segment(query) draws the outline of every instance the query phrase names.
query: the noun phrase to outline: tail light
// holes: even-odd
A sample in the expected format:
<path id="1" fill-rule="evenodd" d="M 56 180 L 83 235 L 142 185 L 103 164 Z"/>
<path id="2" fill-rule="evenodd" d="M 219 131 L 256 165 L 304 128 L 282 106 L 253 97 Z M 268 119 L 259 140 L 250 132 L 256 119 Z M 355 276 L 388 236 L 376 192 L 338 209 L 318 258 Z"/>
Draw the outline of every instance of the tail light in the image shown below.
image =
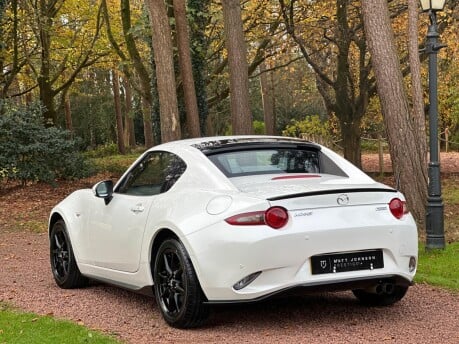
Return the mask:
<path id="1" fill-rule="evenodd" d="M 287 224 L 288 220 L 288 212 L 284 207 L 272 207 L 265 211 L 261 211 L 244 213 L 233 216 L 224 220 L 228 223 L 232 225 L 248 226 L 257 225 L 267 225 L 275 229 L 279 229 L 283 227 Z"/>
<path id="2" fill-rule="evenodd" d="M 409 212 L 405 201 L 403 201 L 397 198 L 395 198 L 391 200 L 389 204 L 389 208 L 392 214 L 395 218 L 400 219 Z"/>

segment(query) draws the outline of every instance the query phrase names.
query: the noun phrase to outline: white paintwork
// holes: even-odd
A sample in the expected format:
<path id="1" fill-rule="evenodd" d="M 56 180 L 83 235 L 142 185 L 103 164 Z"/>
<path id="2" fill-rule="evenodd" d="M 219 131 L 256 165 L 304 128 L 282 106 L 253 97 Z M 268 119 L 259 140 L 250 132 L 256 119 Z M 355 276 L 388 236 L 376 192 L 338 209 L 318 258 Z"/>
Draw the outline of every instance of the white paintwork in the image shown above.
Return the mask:
<path id="1" fill-rule="evenodd" d="M 133 289 L 140 289 L 153 284 L 151 270 L 152 244 L 159 230 L 167 229 L 175 233 L 187 249 L 203 290 L 209 301 L 253 299 L 291 286 L 337 282 L 353 278 L 363 278 L 371 276 L 396 275 L 412 282 L 415 272 L 409 272 L 408 263 L 411 256 L 417 257 L 417 230 L 411 214 L 398 221 L 389 213 L 388 204 L 394 196 L 404 200 L 403 196 L 376 182 L 338 155 L 323 146 L 321 151 L 334 161 L 349 177 L 322 175 L 318 178 L 300 179 L 272 180 L 272 175 L 228 179 L 203 153 L 191 145 L 208 141 L 227 140 L 231 137 L 216 137 L 172 142 L 150 149 L 175 153 L 185 161 L 187 168 L 183 175 L 168 192 L 154 196 L 131 196 L 115 193 L 108 206 L 89 189 L 76 191 L 56 206 L 51 213 L 60 215 L 66 223 L 78 265 L 82 274 Z M 383 269 L 347 272 L 311 276 L 310 257 L 317 254 L 373 249 L 383 249 L 385 265 Z M 277 231 L 267 226 L 231 226 L 223 220 L 236 214 L 267 209 L 274 205 L 284 206 L 289 212 L 289 221 L 286 227 Z M 389 192 L 365 192 L 349 193 L 349 205 L 338 206 L 336 193 L 270 201 L 266 198 L 306 192 L 349 189 L 386 188 Z M 236 291 L 232 287 L 237 281 L 256 271 L 262 271 L 261 275 L 242 290 Z"/>

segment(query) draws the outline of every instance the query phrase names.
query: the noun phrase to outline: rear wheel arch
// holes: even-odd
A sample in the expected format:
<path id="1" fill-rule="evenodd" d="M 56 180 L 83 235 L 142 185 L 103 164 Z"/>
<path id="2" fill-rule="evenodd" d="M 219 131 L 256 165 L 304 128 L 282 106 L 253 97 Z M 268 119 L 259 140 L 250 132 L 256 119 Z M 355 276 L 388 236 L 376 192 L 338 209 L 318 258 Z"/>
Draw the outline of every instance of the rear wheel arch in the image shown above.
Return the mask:
<path id="1" fill-rule="evenodd" d="M 169 239 L 173 239 L 180 240 L 178 236 L 171 230 L 166 228 L 164 228 L 159 230 L 155 236 L 152 241 L 150 253 L 150 268 L 152 275 L 153 273 L 154 265 L 154 261 L 157 253 L 160 246 L 165 240 Z"/>
<path id="2" fill-rule="evenodd" d="M 191 263 L 197 274 L 199 279 L 198 271 L 196 271 L 196 265 L 193 260 L 192 253 L 188 247 L 187 243 L 178 235 L 172 230 L 168 228 L 162 228 L 157 231 L 151 242 L 150 249 L 149 257 L 150 271 L 152 279 L 153 280 L 154 261 L 157 254 L 159 248 L 164 241 L 170 239 L 174 239 L 182 243 L 186 250 Z"/>
<path id="3" fill-rule="evenodd" d="M 203 292 L 192 261 L 183 242 L 178 235 L 169 229 L 161 229 L 153 240 L 151 248 L 150 259 L 150 268 L 152 280 L 154 284 L 153 289 L 158 307 L 162 314 L 164 319 L 169 325 L 179 328 L 187 328 L 199 326 L 206 320 L 209 314 L 209 307 L 204 303 L 208 300 Z"/>

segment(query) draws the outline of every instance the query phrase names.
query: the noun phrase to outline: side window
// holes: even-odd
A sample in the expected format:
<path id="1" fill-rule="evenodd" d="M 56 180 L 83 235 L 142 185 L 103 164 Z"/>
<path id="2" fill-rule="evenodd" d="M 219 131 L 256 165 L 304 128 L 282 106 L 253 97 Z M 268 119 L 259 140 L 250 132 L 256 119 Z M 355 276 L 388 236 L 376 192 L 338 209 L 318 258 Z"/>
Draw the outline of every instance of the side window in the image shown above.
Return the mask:
<path id="1" fill-rule="evenodd" d="M 129 174 L 124 179 L 118 188 L 117 192 L 125 194 L 146 196 L 159 194 L 168 191 L 180 177 L 186 169 L 186 164 L 177 156 L 171 153 L 165 152 L 151 152 L 131 170 Z"/>

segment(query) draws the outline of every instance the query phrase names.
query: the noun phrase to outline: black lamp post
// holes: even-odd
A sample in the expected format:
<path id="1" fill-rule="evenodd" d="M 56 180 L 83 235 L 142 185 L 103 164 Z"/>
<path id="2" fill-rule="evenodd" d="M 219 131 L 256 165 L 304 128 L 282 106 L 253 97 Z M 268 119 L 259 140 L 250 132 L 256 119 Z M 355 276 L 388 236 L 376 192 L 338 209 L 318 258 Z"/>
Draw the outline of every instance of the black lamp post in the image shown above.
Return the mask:
<path id="1" fill-rule="evenodd" d="M 446 0 L 420 0 L 423 12 L 428 12 L 430 17 L 430 23 L 427 34 L 426 47 L 426 52 L 429 57 L 429 117 L 430 159 L 428 167 L 429 184 L 428 189 L 428 196 L 426 212 L 426 230 L 427 234 L 426 243 L 426 249 L 445 249 L 444 224 L 444 211 L 441 193 L 439 152 L 438 141 L 438 107 L 437 84 L 437 56 L 438 52 L 444 45 L 438 43 L 439 34 L 437 30 L 436 12 L 443 10 Z"/>

